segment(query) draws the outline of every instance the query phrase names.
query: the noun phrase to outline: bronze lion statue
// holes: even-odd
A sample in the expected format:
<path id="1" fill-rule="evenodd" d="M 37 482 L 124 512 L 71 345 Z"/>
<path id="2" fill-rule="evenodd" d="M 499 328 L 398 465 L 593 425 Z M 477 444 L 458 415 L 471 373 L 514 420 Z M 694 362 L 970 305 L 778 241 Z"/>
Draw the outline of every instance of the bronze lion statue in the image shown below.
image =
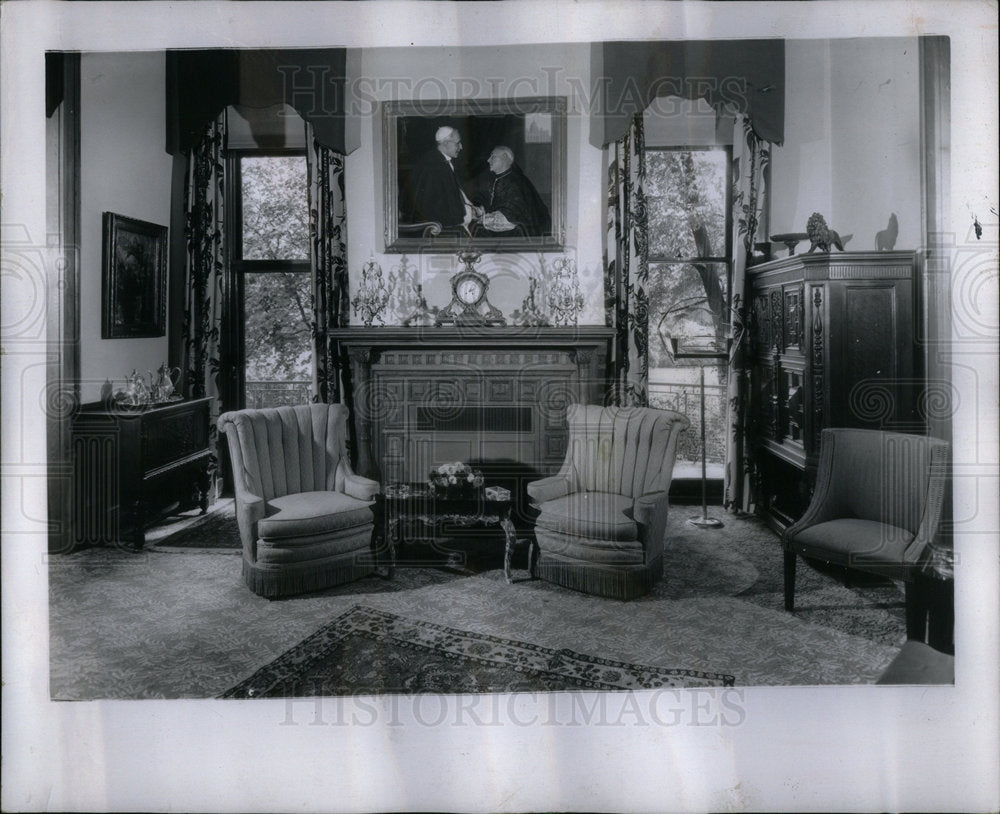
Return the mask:
<path id="1" fill-rule="evenodd" d="M 811 244 L 808 252 L 811 253 L 817 250 L 824 252 L 830 252 L 833 247 L 844 252 L 844 246 L 853 235 L 847 235 L 842 238 L 837 231 L 829 228 L 823 216 L 815 211 L 808 219 L 806 230 Z"/>

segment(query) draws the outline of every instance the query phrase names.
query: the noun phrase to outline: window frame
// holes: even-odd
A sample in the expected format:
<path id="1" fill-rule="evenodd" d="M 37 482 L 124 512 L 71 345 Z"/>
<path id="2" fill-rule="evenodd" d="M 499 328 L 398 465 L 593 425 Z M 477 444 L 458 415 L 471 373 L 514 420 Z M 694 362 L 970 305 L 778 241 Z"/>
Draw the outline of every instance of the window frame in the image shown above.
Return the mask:
<path id="1" fill-rule="evenodd" d="M 228 149 L 226 156 L 226 199 L 225 224 L 227 265 L 224 284 L 223 323 L 225 327 L 223 335 L 223 369 L 228 371 L 228 376 L 220 378 L 220 394 L 223 410 L 244 409 L 246 404 L 246 373 L 245 314 L 245 275 L 252 274 L 287 272 L 312 274 L 311 260 L 249 260 L 243 258 L 243 210 L 242 159 L 246 157 L 300 157 L 306 159 L 305 148 L 264 149 L 256 148 Z"/>
<path id="2" fill-rule="evenodd" d="M 725 174 L 725 189 L 724 193 L 725 221 L 724 255 L 670 257 L 647 250 L 647 268 L 652 273 L 651 267 L 684 266 L 700 263 L 716 265 L 724 265 L 726 278 L 725 306 L 726 310 L 726 326 L 731 328 L 732 314 L 732 293 L 734 270 L 733 243 L 734 228 L 733 205 L 733 146 L 728 144 L 713 144 L 709 145 L 694 145 L 648 146 L 644 148 L 645 158 L 651 153 L 680 152 L 717 152 L 723 155 Z M 651 306 L 649 313 L 650 327 L 661 316 L 660 309 L 654 311 Z M 720 483 L 722 478 L 709 476 L 707 482 Z M 654 243 L 647 234 L 647 247 Z M 649 366 L 648 371 L 665 369 Z M 649 205 L 647 201 L 647 225 L 648 221 Z M 646 162 L 646 171 L 648 176 L 650 170 Z"/>
<path id="3" fill-rule="evenodd" d="M 644 154 L 672 152 L 719 152 L 724 156 L 725 178 L 725 236 L 724 241 L 725 255 L 673 257 L 647 252 L 647 269 L 653 265 L 666 266 L 682 266 L 700 262 L 708 264 L 725 264 L 726 290 L 725 304 L 727 317 L 726 325 L 731 327 L 732 311 L 732 291 L 734 267 L 733 256 L 733 231 L 734 225 L 732 200 L 733 192 L 733 146 L 728 144 L 714 145 L 696 145 L 648 146 L 644 148 Z M 647 235 L 647 247 L 653 242 Z M 650 309 L 650 319 L 651 325 L 654 312 Z M 647 225 L 649 208 L 647 203 Z M 647 176 L 649 171 L 647 162 L 646 167 Z"/>

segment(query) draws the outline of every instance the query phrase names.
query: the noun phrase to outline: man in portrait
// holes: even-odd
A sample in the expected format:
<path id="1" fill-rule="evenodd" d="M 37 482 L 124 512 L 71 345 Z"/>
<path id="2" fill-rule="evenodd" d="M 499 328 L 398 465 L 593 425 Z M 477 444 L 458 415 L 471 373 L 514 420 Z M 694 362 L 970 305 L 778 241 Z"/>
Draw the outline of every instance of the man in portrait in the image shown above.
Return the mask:
<path id="1" fill-rule="evenodd" d="M 462 150 L 461 136 L 455 128 L 443 125 L 435 133 L 436 147 L 424 155 L 413 169 L 413 221 L 418 222 L 437 222 L 446 230 L 467 229 L 473 217 L 472 206 L 463 189 L 461 170 L 455 162 Z"/>
<path id="2" fill-rule="evenodd" d="M 547 234 L 551 223 L 549 210 L 532 183 L 515 162 L 513 151 L 508 147 L 501 145 L 493 149 L 488 160 L 489 170 L 480 174 L 473 182 L 471 200 L 477 208 L 476 214 L 480 217 L 475 234 L 482 236 L 537 236 Z"/>

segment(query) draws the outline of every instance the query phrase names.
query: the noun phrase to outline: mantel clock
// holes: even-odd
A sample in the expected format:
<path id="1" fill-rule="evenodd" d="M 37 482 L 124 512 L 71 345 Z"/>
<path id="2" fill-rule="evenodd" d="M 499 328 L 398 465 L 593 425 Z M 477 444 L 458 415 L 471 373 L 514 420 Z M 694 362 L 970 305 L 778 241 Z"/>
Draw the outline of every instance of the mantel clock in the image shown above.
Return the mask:
<path id="1" fill-rule="evenodd" d="M 436 325 L 485 326 L 503 327 L 507 324 L 501 311 L 489 303 L 488 296 L 489 280 L 488 276 L 474 267 L 481 257 L 480 253 L 470 252 L 463 252 L 458 255 L 466 267 L 454 275 L 451 280 L 452 296 L 451 302 L 439 311 L 436 318 Z"/>

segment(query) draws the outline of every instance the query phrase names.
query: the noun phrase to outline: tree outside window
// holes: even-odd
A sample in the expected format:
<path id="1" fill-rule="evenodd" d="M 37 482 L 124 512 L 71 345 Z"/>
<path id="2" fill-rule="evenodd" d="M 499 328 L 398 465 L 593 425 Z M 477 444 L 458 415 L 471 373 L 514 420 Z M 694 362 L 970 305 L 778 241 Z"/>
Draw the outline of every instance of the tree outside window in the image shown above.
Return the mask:
<path id="1" fill-rule="evenodd" d="M 649 238 L 649 298 L 651 335 L 649 350 L 650 402 L 654 406 L 680 410 L 692 420 L 692 427 L 682 436 L 678 453 L 678 464 L 701 462 L 699 366 L 706 366 L 706 441 L 710 473 L 720 477 L 725 445 L 725 400 L 727 368 L 725 362 L 672 358 L 664 340 L 668 336 L 684 339 L 685 344 L 724 347 L 729 330 L 729 302 L 731 218 L 730 214 L 729 149 L 650 149 L 646 151 L 646 191 Z"/>
<path id="2" fill-rule="evenodd" d="M 247 408 L 304 403 L 310 399 L 313 307 L 309 263 L 309 236 L 306 161 L 302 155 L 245 155 L 240 157 L 240 256 L 238 264 L 242 275 L 243 313 L 244 398 Z"/>

